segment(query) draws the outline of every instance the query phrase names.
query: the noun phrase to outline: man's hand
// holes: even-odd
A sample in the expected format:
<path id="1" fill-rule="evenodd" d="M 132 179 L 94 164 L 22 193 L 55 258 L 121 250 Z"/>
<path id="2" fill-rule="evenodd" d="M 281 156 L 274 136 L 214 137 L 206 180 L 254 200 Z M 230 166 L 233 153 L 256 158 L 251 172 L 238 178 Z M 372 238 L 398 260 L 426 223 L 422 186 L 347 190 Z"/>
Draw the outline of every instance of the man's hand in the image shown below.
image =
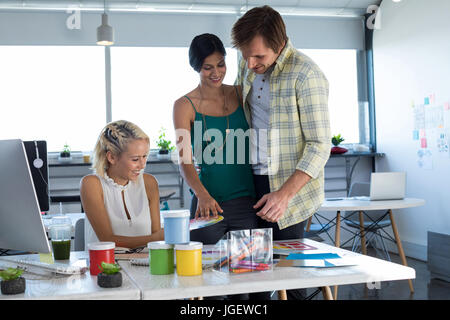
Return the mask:
<path id="1" fill-rule="evenodd" d="M 296 193 L 300 191 L 303 186 L 312 178 L 304 172 L 299 170 L 295 170 L 295 171 L 289 178 L 282 186 L 279 190 L 264 195 L 254 206 L 255 209 L 257 209 L 264 205 L 261 210 L 255 213 L 264 220 L 271 222 L 276 222 L 283 216 L 287 209 L 289 201 L 293 198 Z"/>
<path id="2" fill-rule="evenodd" d="M 255 213 L 264 220 L 271 222 L 277 222 L 283 215 L 287 208 L 289 200 L 287 196 L 283 195 L 280 191 L 276 191 L 264 195 L 254 206 L 255 210 L 263 206 L 261 210 Z"/>

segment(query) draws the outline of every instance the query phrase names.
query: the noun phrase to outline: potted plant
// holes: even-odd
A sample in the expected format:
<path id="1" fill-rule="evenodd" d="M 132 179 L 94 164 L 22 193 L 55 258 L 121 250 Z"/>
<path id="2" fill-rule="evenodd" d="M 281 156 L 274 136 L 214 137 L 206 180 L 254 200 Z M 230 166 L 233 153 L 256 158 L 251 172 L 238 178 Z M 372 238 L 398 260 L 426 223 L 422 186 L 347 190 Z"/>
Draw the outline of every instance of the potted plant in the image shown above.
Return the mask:
<path id="1" fill-rule="evenodd" d="M 62 161 L 70 161 L 72 159 L 71 156 L 70 148 L 68 144 L 64 144 L 63 149 L 60 153 L 59 156 L 59 160 Z"/>
<path id="2" fill-rule="evenodd" d="M 119 265 L 117 264 L 113 264 L 102 262 L 100 267 L 99 265 L 99 269 L 102 271 L 97 275 L 97 283 L 100 287 L 107 288 L 113 288 L 120 287 L 122 284 L 122 275 L 120 271 L 121 269 Z"/>
<path id="3" fill-rule="evenodd" d="M 11 294 L 17 294 L 25 292 L 26 283 L 25 278 L 21 277 L 23 270 L 14 268 L 8 268 L 8 269 L 0 271 L 0 277 L 2 278 L 1 285 L 1 293 L 6 295 Z"/>
<path id="4" fill-rule="evenodd" d="M 344 153 L 348 151 L 348 149 L 341 147 L 337 146 L 346 139 L 342 138 L 344 137 L 341 137 L 341 134 L 339 134 L 332 137 L 332 144 L 335 146 L 331 148 L 331 153 L 334 154 L 340 154 Z"/>
<path id="5" fill-rule="evenodd" d="M 158 154 L 157 157 L 159 158 L 163 158 L 168 157 L 169 152 L 171 152 L 175 147 L 171 145 L 172 143 L 171 141 L 166 139 L 165 129 L 163 128 L 161 128 L 159 137 L 158 138 L 157 145 L 159 148 Z"/>

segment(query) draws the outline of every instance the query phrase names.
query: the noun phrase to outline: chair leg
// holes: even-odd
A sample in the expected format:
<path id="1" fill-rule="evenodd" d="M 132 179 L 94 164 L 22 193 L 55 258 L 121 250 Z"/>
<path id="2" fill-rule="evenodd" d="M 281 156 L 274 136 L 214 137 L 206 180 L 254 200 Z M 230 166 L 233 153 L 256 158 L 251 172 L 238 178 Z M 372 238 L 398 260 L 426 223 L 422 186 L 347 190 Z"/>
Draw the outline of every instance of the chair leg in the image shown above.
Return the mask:
<path id="1" fill-rule="evenodd" d="M 378 229 L 377 232 L 379 233 L 380 241 L 381 239 L 381 244 L 387 260 L 390 261 L 391 261 L 389 253 L 386 247 L 385 243 L 381 234 L 381 231 L 380 233 Z"/>
<path id="2" fill-rule="evenodd" d="M 352 247 L 351 251 L 354 252 L 358 251 L 356 250 L 358 245 L 356 244 L 358 243 L 357 238 L 359 237 L 358 235 L 354 235 L 352 242 Z"/>
<path id="3" fill-rule="evenodd" d="M 361 249 L 363 254 L 366 255 L 367 255 L 366 244 L 365 233 L 364 222 L 363 213 L 361 210 L 359 213 L 360 228 L 361 238 Z"/>
<path id="4" fill-rule="evenodd" d="M 341 211 L 337 211 L 336 219 L 335 236 L 335 246 L 339 248 L 340 246 L 340 212 Z"/>
<path id="5" fill-rule="evenodd" d="M 307 221 L 306 232 L 309 232 L 310 230 L 311 225 L 312 221 L 312 217 L 313 216 L 309 217 Z"/>

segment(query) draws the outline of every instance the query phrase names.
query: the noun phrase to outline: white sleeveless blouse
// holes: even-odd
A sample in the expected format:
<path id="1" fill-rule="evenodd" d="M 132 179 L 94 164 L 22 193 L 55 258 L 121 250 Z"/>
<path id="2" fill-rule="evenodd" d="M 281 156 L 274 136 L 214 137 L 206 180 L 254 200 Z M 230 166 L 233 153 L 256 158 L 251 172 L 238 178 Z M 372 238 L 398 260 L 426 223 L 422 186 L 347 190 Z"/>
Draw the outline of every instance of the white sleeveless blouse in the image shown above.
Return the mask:
<path id="1" fill-rule="evenodd" d="M 143 173 L 141 173 L 136 181 L 129 181 L 127 185 L 123 186 L 116 183 L 105 173 L 105 177 L 97 176 L 101 182 L 103 193 L 105 207 L 108 214 L 112 229 L 114 235 L 127 236 L 145 236 L 151 234 L 151 221 L 149 204 L 144 182 Z M 85 221 L 85 245 L 87 250 L 87 243 L 99 241 L 87 218 Z M 125 209 L 125 205 L 131 218 L 132 219 L 128 219 Z M 124 195 L 124 200 L 122 197 L 122 190 Z"/>

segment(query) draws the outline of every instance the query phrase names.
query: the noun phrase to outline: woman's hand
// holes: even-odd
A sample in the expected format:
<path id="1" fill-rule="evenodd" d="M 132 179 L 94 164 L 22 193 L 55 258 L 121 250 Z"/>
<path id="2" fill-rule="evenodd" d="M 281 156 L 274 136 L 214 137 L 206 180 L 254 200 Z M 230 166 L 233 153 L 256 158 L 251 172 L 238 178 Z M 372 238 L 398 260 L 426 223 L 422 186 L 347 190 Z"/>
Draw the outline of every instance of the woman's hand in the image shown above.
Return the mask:
<path id="1" fill-rule="evenodd" d="M 223 211 L 215 199 L 213 198 L 208 194 L 204 194 L 202 195 L 197 195 L 197 209 L 195 215 L 195 219 L 201 219 L 208 220 L 212 218 L 217 218 L 219 212 L 223 214 Z"/>

